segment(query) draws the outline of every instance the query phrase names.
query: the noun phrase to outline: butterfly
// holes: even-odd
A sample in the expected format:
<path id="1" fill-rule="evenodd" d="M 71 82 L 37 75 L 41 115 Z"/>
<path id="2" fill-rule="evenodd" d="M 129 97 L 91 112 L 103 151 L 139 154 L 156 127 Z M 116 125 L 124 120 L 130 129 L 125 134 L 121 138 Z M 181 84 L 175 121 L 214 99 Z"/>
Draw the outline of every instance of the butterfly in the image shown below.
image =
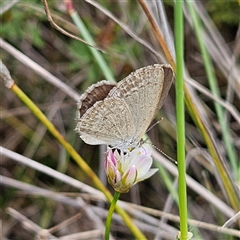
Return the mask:
<path id="1" fill-rule="evenodd" d="M 172 84 L 174 75 L 172 67 L 168 64 L 155 64 L 138 69 L 131 73 L 125 78 L 116 84 L 104 80 L 90 86 L 85 93 L 81 95 L 80 99 L 77 105 L 77 124 L 75 131 L 79 134 L 81 139 L 86 143 L 92 145 L 104 144 L 125 151 L 138 147 L 144 134 L 155 116 L 157 111 L 161 108 Z"/>

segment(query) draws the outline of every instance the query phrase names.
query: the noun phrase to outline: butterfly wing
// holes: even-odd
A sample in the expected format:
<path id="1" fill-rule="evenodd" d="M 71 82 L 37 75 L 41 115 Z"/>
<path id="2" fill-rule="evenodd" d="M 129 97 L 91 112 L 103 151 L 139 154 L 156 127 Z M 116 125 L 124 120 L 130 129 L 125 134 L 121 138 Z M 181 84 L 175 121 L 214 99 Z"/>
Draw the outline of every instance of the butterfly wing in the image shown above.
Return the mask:
<path id="1" fill-rule="evenodd" d="M 124 100 L 112 97 L 114 98 L 107 98 L 101 101 L 97 101 L 92 107 L 87 110 L 81 118 L 77 119 L 78 123 L 75 129 L 80 135 L 81 138 L 87 143 L 92 145 L 103 144 L 116 146 L 120 146 L 132 136 L 135 130 L 131 113 L 128 106 Z"/>
<path id="2" fill-rule="evenodd" d="M 170 76 L 172 69 L 170 65 L 166 65 L 154 64 L 156 65 L 149 66 L 139 69 L 132 73 L 117 84 L 109 93 L 107 98 L 117 97 L 124 100 L 127 104 L 130 110 L 132 117 L 135 130 L 132 141 L 139 142 L 141 138 L 146 131 L 148 127 L 153 119 L 157 111 L 162 105 L 172 83 L 172 78 L 170 77 L 168 79 L 169 83 L 165 83 L 164 74 L 165 76 L 165 67 L 166 69 L 166 73 Z"/>
<path id="3" fill-rule="evenodd" d="M 168 94 L 172 84 L 174 76 L 174 72 L 172 67 L 170 66 L 172 65 L 167 64 L 163 64 L 162 67 L 164 71 L 164 80 L 162 92 L 159 103 L 158 109 L 160 109 L 164 103 L 165 99 Z"/>
<path id="4" fill-rule="evenodd" d="M 115 83 L 111 83 L 105 80 L 103 80 L 99 82 L 90 86 L 80 97 L 79 102 L 78 100 L 77 107 L 78 111 L 77 112 L 77 116 L 79 117 L 83 116 L 86 111 L 90 108 L 98 101 L 105 99 L 111 89 L 116 85 Z"/>

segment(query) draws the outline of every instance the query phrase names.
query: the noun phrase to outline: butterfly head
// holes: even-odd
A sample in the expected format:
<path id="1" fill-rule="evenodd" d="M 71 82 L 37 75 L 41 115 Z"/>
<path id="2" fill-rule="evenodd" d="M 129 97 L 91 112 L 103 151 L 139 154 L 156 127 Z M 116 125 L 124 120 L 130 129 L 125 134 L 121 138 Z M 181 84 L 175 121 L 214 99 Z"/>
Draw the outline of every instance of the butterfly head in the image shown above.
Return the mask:
<path id="1" fill-rule="evenodd" d="M 114 149 L 118 149 L 122 151 L 127 153 L 131 152 L 135 149 L 139 147 L 141 147 L 144 142 L 141 139 L 139 142 L 139 140 L 135 138 L 130 138 L 132 139 L 128 139 L 122 140 L 119 144 L 111 145 L 110 144 L 110 148 Z"/>

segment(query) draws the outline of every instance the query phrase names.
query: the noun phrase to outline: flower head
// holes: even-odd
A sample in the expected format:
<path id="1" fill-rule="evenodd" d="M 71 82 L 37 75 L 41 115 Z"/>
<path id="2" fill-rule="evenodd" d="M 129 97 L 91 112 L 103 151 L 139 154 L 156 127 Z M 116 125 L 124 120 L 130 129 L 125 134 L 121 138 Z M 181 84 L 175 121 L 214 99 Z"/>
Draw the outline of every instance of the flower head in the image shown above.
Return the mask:
<path id="1" fill-rule="evenodd" d="M 131 187 L 138 182 L 142 181 L 152 176 L 158 169 L 150 169 L 153 161 L 148 151 L 142 148 L 137 148 L 130 152 L 126 153 L 122 151 L 118 152 L 118 150 L 111 150 L 113 149 L 108 150 L 105 161 L 105 170 L 108 177 L 108 181 L 116 191 L 123 193 L 128 192 Z"/>

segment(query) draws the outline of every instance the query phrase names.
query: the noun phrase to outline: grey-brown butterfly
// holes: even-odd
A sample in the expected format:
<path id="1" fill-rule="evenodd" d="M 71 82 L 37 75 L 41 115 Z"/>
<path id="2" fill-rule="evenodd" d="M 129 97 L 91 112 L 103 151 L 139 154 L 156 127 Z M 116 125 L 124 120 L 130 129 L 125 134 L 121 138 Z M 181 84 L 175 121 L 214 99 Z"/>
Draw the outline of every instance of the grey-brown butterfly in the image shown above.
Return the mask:
<path id="1" fill-rule="evenodd" d="M 174 75 L 172 67 L 168 64 L 155 64 L 138 69 L 116 84 L 110 83 L 104 80 L 92 85 L 82 94 L 78 103 L 77 118 L 77 125 L 75 129 L 79 134 L 82 140 L 88 144 L 93 145 L 104 144 L 126 151 L 139 146 L 141 139 L 155 116 L 157 111 L 161 108 L 172 84 Z"/>

